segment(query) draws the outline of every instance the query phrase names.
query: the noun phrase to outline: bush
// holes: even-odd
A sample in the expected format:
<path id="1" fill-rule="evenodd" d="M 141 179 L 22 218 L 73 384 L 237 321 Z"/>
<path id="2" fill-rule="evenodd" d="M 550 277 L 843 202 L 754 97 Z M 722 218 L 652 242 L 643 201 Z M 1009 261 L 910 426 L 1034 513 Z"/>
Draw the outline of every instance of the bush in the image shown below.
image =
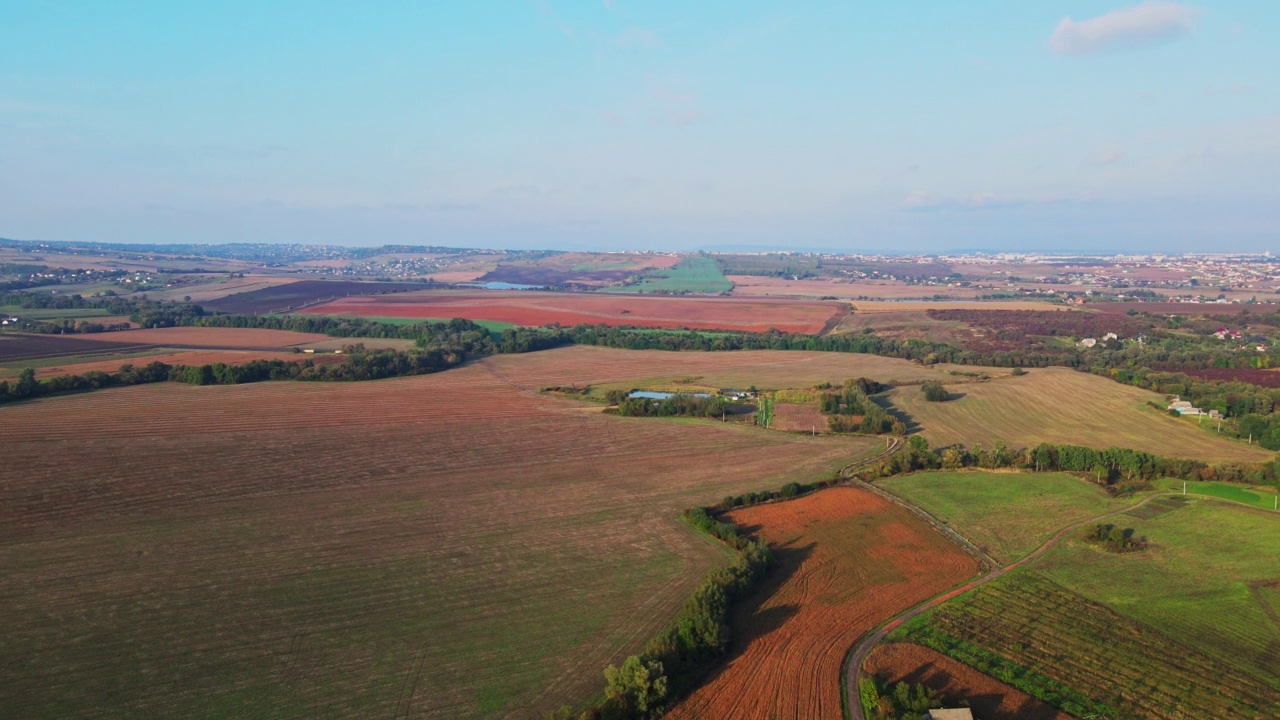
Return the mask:
<path id="1" fill-rule="evenodd" d="M 943 402 L 950 399 L 950 394 L 941 383 L 931 382 L 927 382 L 922 385 L 923 396 L 925 400 L 931 402 Z"/>

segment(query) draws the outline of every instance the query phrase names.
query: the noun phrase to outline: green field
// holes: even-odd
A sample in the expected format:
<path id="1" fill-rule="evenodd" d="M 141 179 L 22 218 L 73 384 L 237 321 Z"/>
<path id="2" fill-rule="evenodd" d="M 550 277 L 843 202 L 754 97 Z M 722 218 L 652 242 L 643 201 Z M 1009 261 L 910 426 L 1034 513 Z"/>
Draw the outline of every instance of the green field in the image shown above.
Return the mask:
<path id="1" fill-rule="evenodd" d="M 1062 526 L 1133 504 L 1134 498 L 1116 500 L 1098 487 L 1064 473 L 969 472 L 925 472 L 885 479 L 877 484 L 923 508 L 967 538 L 997 560 L 1005 563 L 1018 559 L 1045 542 Z"/>
<path id="2" fill-rule="evenodd" d="M 1046 699 L 1080 701 L 1075 712 L 1101 712 L 1101 716 L 1159 718 L 1209 717 L 1272 718 L 1280 715 L 1280 679 L 1274 671 L 1280 656 L 1280 622 L 1275 605 L 1280 574 L 1280 518 L 1267 513 L 1208 500 L 1164 501 L 1157 516 L 1116 515 L 1108 520 L 1148 538 L 1151 547 L 1135 553 L 1113 554 L 1074 538 L 1065 541 L 1028 567 L 1004 576 L 911 622 L 897 635 L 932 647 Z"/>
<path id="3" fill-rule="evenodd" d="M 703 294 L 718 294 L 732 289 L 732 283 L 727 280 L 715 259 L 706 255 L 699 255 L 684 259 L 677 265 L 669 269 L 658 269 L 646 271 L 640 281 L 632 285 L 602 289 L 609 292 L 683 292 Z"/>
<path id="4" fill-rule="evenodd" d="M 1188 493 L 1203 495 L 1229 500 L 1268 510 L 1275 509 L 1277 495 L 1275 491 L 1267 489 L 1250 489 L 1237 485 L 1215 482 L 1185 481 L 1185 488 Z M 1159 489 L 1177 492 L 1183 492 L 1184 481 L 1172 479 L 1162 479 L 1154 483 Z"/>

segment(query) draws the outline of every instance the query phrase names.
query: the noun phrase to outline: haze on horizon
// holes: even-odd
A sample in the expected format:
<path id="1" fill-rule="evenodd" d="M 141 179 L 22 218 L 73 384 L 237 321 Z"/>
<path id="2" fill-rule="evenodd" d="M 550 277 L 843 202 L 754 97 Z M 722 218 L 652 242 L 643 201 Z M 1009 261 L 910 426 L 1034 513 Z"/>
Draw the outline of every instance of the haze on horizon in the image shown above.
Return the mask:
<path id="1" fill-rule="evenodd" d="M 1280 4 L 1247 0 L 1125 3 L 1112 1 L 871 3 L 649 2 L 378 3 L 88 3 L 18 0 L 8 3 L 0 29 L 0 237 L 115 242 L 296 242 L 575 249 L 756 247 L 933 252 L 956 249 L 1202 252 L 1275 249 L 1280 226 Z"/>

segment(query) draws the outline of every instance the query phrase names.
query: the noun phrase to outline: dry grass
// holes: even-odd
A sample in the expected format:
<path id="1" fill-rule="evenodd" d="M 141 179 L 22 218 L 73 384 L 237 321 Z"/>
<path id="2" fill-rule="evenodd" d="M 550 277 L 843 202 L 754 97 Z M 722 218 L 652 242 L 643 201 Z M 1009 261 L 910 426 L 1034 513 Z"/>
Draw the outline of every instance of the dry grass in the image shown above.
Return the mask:
<path id="1" fill-rule="evenodd" d="M 434 375 L 355 384 L 274 383 L 201 387 L 165 383 L 32 401 L 0 409 L 6 457 L 0 472 L 0 613 L 6 620 L 0 659 L 7 669 L 0 717 L 538 717 L 563 701 L 583 700 L 601 688 L 603 666 L 637 650 L 711 568 L 724 561 L 724 551 L 678 523 L 678 510 L 730 494 L 824 477 L 870 448 L 875 441 L 842 437 L 803 437 L 727 424 L 623 418 L 580 412 L 581 404 L 523 391 L 479 364 Z M 501 358 L 504 369 L 535 384 L 552 384 L 544 354 Z"/>
<path id="2" fill-rule="evenodd" d="M 89 334 L 77 336 L 82 339 L 91 341 L 120 342 L 176 347 L 194 347 L 224 349 L 266 349 L 285 348 L 306 343 L 332 340 L 329 336 L 323 334 L 264 329 L 187 327 L 169 327 L 131 330 L 107 333 Z"/>
<path id="3" fill-rule="evenodd" d="M 1163 396 L 1092 375 L 1063 368 L 1032 369 L 1023 377 L 1004 377 L 988 382 L 949 386 L 956 399 L 940 403 L 924 402 L 920 388 L 906 387 L 893 390 L 888 396 L 895 407 L 908 414 L 934 446 L 981 443 L 988 446 L 1000 440 L 1012 447 L 1030 446 L 1043 442 L 1076 444 L 1100 448 L 1118 445 L 1163 455 L 1194 458 L 1209 461 L 1266 461 L 1273 454 L 1254 446 L 1219 438 L 1189 423 L 1170 417 L 1144 404 L 1149 401 L 1163 401 Z"/>
<path id="4" fill-rule="evenodd" d="M 536 388 L 540 386 L 629 382 L 638 385 L 654 385 L 745 388 L 754 385 L 762 389 L 807 388 L 824 382 L 839 383 L 846 379 L 863 376 L 884 382 L 895 380 L 906 382 L 930 380 L 946 381 L 955 379 L 941 370 L 898 359 L 863 354 L 787 351 L 695 352 L 636 351 L 584 346 L 574 346 L 522 356 L 505 355 L 490 358 L 484 361 L 516 383 Z"/>

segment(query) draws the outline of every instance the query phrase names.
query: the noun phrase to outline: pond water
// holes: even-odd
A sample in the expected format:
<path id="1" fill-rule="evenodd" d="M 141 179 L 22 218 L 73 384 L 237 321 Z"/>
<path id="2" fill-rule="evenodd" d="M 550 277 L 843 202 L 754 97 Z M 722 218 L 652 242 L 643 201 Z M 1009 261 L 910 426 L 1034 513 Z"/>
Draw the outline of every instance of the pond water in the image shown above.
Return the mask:
<path id="1" fill-rule="evenodd" d="M 631 398 L 641 398 L 659 400 L 663 400 L 673 396 L 677 393 L 646 391 L 634 391 L 628 396 Z M 693 397 L 706 398 L 711 396 L 708 393 L 684 393 Z"/>
<path id="2" fill-rule="evenodd" d="M 480 283 L 461 283 L 462 286 L 498 290 L 524 290 L 539 289 L 544 286 L 502 282 L 491 281 Z"/>

